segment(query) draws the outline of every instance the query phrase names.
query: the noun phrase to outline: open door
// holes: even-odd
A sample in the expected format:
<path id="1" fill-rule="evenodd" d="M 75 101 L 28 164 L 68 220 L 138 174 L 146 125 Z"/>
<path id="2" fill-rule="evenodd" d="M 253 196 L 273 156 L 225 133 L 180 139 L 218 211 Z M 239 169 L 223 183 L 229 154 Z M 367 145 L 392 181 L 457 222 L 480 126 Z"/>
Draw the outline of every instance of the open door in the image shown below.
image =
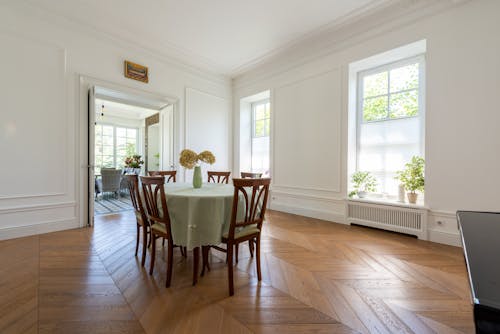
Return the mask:
<path id="1" fill-rule="evenodd" d="M 88 95 L 88 162 L 87 166 L 88 168 L 88 217 L 87 226 L 94 226 L 94 207 L 95 185 L 95 87 L 93 86 L 89 88 Z"/>
<path id="2" fill-rule="evenodd" d="M 174 147 L 173 142 L 173 105 L 171 104 L 164 107 L 160 110 L 160 140 L 161 146 L 160 169 L 163 170 L 171 170 L 175 169 L 175 166 L 173 156 L 173 151 Z"/>

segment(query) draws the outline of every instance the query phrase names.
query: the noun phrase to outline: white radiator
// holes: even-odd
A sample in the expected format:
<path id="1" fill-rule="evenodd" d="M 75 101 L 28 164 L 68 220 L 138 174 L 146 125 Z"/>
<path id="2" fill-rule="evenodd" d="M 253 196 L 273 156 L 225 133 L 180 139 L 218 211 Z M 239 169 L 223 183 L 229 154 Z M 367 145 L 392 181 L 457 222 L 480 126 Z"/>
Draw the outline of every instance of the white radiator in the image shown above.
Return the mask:
<path id="1" fill-rule="evenodd" d="M 398 232 L 417 236 L 420 239 L 427 240 L 427 209 L 423 208 L 414 208 L 402 205 L 390 205 L 349 200 L 347 203 L 347 220 L 348 224 L 356 224 Z"/>

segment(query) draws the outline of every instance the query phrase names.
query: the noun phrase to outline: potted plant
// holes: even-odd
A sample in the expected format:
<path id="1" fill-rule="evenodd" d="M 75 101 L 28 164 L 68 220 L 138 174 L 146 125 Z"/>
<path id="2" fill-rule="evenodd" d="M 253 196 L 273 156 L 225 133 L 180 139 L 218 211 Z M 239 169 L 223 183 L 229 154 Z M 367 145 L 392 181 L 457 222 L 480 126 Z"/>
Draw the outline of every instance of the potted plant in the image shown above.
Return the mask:
<path id="1" fill-rule="evenodd" d="M 417 191 L 422 192 L 424 191 L 424 183 L 425 185 L 424 172 L 425 160 L 421 157 L 417 156 L 413 156 L 410 162 L 405 165 L 405 169 L 397 172 L 397 179 L 403 184 L 405 188 L 408 192 L 407 195 L 409 203 L 415 204 L 418 196 Z"/>
<path id="2" fill-rule="evenodd" d="M 349 197 L 352 197 L 357 194 L 359 198 L 364 198 L 368 192 L 376 192 L 377 181 L 375 177 L 369 172 L 356 171 L 358 172 L 353 173 L 351 177 L 351 181 L 353 185 L 353 191 L 349 192 Z"/>
<path id="3" fill-rule="evenodd" d="M 125 172 L 127 173 L 131 173 L 139 175 L 141 167 L 144 163 L 143 159 L 142 161 L 141 159 L 141 155 L 130 155 L 132 156 L 127 156 L 124 161 L 125 169 L 126 167 Z"/>

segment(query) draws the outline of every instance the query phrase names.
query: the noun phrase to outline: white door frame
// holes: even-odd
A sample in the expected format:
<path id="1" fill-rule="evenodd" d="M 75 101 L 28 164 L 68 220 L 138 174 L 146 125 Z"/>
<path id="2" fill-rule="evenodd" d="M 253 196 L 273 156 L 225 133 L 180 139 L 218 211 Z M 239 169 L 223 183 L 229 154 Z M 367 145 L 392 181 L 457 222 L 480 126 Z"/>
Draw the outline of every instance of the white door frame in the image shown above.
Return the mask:
<path id="1" fill-rule="evenodd" d="M 174 120 L 180 119 L 179 98 L 175 96 L 141 90 L 113 83 L 103 80 L 87 76 L 79 75 L 79 82 L 79 145 L 77 145 L 77 152 L 76 156 L 78 160 L 76 175 L 78 175 L 77 190 L 77 207 L 80 224 L 80 228 L 93 223 L 93 220 L 89 214 L 89 206 L 90 198 L 93 198 L 94 189 L 91 189 L 92 193 L 90 191 L 89 166 L 93 164 L 93 160 L 90 164 L 89 158 L 94 156 L 93 147 L 89 148 L 89 121 L 88 108 L 88 92 L 91 87 L 97 86 L 152 100 L 162 101 L 173 106 L 173 111 L 172 116 Z M 173 139 L 174 143 L 178 143 L 180 139 L 180 135 L 179 123 L 174 121 L 173 132 Z M 175 151 L 178 145 L 172 145 Z M 174 156 L 179 153 L 174 151 Z"/>

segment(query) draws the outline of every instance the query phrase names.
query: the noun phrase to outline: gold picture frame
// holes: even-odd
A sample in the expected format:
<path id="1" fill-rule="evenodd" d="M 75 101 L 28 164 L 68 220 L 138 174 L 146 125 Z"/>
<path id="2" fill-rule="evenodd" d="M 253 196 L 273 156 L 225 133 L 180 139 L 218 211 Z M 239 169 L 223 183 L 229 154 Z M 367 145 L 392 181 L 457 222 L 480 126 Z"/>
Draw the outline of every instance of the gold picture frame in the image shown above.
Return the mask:
<path id="1" fill-rule="evenodd" d="M 124 63 L 124 73 L 125 77 L 146 83 L 148 83 L 149 79 L 148 74 L 148 67 L 141 65 L 125 60 Z"/>

